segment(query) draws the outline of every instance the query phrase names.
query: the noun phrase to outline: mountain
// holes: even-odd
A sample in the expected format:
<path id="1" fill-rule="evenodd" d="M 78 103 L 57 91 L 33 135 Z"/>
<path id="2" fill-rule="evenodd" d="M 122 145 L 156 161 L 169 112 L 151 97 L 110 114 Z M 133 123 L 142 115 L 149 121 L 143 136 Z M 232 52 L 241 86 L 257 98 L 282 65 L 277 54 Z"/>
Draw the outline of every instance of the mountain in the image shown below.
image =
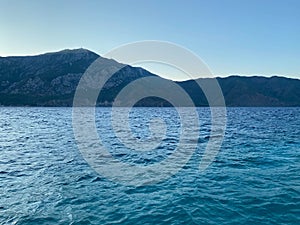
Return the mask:
<path id="1" fill-rule="evenodd" d="M 264 107 L 275 107 L 300 106 L 300 80 L 275 76 L 269 78 L 260 76 L 247 77 L 237 76 L 231 76 L 224 78 L 216 78 L 222 90 L 225 100 L 227 106 Z M 195 81 L 191 80 L 188 81 L 180 82 L 180 84 L 189 94 L 197 105 L 207 105 L 207 102 L 203 93 L 197 85 Z M 199 79 L 198 82 L 202 82 L 206 79 Z"/>
<path id="2" fill-rule="evenodd" d="M 300 106 L 300 80 L 274 76 L 270 78 L 262 77 L 248 77 L 233 76 L 225 78 L 218 78 L 218 81 L 222 89 L 226 102 L 228 106 Z"/>
<path id="3" fill-rule="evenodd" d="M 0 57 L 0 105 L 9 106 L 72 106 L 74 94 L 79 81 L 84 72 L 94 61 L 100 57 L 103 59 L 103 63 L 121 65 L 117 62 L 111 59 L 107 59 L 103 58 L 95 53 L 85 49 L 75 49 L 33 56 Z M 224 95 L 225 101 L 227 106 L 300 106 L 300 80 L 281 77 L 273 77 L 269 78 L 256 76 L 252 77 L 231 76 L 224 78 L 217 78 Z M 102 106 L 111 105 L 114 99 L 121 89 L 131 82 L 139 78 L 152 76 L 157 78 L 164 82 L 166 80 L 141 68 L 122 65 L 122 69 L 115 73 L 113 77 L 108 80 L 103 89 L 97 105 Z M 204 94 L 197 84 L 194 80 L 190 80 L 176 83 L 185 89 L 197 106 L 208 106 L 207 101 Z M 142 106 L 169 106 L 170 104 L 156 97 L 151 97 L 138 102 L 137 105 Z M 199 82 L 207 82 L 209 78 L 196 80 Z"/>
<path id="4" fill-rule="evenodd" d="M 0 57 L 0 105 L 11 106 L 72 106 L 74 93 L 81 77 L 88 67 L 100 56 L 95 53 L 85 49 L 77 49 L 73 50 L 66 50 L 34 56 L 10 57 Z M 147 76 L 157 76 L 141 68 L 133 67 L 126 65 L 111 78 L 105 85 L 102 95 L 106 99 L 98 99 L 104 103 L 113 101 L 114 94 L 124 86 L 136 79 Z M 106 59 L 103 61 L 118 63 L 113 60 Z"/>

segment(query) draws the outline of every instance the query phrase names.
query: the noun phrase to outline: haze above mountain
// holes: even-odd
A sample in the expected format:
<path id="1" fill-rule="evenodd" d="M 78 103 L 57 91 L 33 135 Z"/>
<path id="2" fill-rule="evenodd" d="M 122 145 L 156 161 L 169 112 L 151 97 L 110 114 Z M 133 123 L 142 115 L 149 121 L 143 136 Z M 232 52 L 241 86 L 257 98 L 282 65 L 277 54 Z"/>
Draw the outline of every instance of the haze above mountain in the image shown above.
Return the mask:
<path id="1" fill-rule="evenodd" d="M 100 56 L 95 53 L 85 49 L 77 49 L 73 50 L 66 50 L 34 56 L 24 56 L 0 57 L 0 104 L 6 106 L 72 106 L 74 94 L 79 81 L 86 69 Z M 217 78 L 224 95 L 225 101 L 227 106 L 300 106 L 300 80 L 282 77 L 274 77 L 268 78 L 261 76 L 250 77 L 232 76 L 224 78 Z M 110 106 L 116 96 L 126 85 L 135 80 L 144 77 L 154 76 L 164 80 L 166 80 L 142 68 L 125 65 L 121 70 L 114 74 L 105 85 L 97 102 L 97 106 Z M 175 83 L 179 84 L 190 96 L 196 106 L 209 106 L 204 94 L 195 81 L 189 80 Z M 147 98 L 137 104 L 139 106 L 170 106 L 169 102 L 153 97 Z M 196 81 L 202 82 L 206 79 L 200 79 Z M 112 60 L 107 58 L 106 63 Z"/>

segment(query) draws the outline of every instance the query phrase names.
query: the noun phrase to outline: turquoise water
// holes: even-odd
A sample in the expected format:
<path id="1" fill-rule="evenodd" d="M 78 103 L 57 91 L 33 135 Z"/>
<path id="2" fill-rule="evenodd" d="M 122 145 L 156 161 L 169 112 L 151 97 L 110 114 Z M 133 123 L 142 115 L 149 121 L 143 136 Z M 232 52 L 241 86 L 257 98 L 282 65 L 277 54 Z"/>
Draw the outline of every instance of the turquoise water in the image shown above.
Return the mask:
<path id="1" fill-rule="evenodd" d="M 86 163 L 76 145 L 72 127 L 72 108 L 0 108 L 0 224 L 149 224 L 300 224 L 300 108 L 228 108 L 227 129 L 221 149 L 213 164 L 205 172 L 199 172 L 198 165 L 209 137 L 210 127 L 209 108 L 198 108 L 201 125 L 197 149 L 188 164 L 175 175 L 157 184 L 139 187 L 127 186 L 114 182 L 97 173 Z M 167 120 L 169 136 L 163 140 L 162 144 L 149 159 L 120 147 L 121 143 L 113 139 L 110 131 L 104 129 L 108 123 L 106 116 L 108 108 L 97 108 L 96 118 L 99 135 L 108 147 L 112 147 L 111 154 L 127 163 L 154 163 L 167 157 L 176 144 L 179 119 L 172 108 L 134 108 L 132 112 L 132 128 L 136 135 L 147 136 L 147 129 L 143 126 L 143 121 L 154 116 L 160 116 Z"/>

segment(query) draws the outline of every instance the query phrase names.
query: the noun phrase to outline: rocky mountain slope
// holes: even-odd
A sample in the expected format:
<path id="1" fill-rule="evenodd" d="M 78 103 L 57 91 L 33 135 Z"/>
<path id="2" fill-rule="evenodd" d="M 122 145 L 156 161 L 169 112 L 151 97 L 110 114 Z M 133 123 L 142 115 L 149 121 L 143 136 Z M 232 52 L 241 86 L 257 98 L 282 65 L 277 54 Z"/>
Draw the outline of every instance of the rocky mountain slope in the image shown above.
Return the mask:
<path id="1" fill-rule="evenodd" d="M 82 49 L 76 49 L 74 50 L 63 50 L 63 51 L 34 56 L 12 57 L 0 57 L 0 105 L 9 106 L 72 106 L 74 93 L 81 77 L 90 64 L 100 56 L 88 50 Z M 300 106 L 300 80 L 281 77 L 273 77 L 269 78 L 261 77 L 247 77 L 231 76 L 226 78 L 217 78 L 223 92 L 227 106 Z M 118 92 L 125 86 L 138 78 L 150 76 L 157 76 L 141 68 L 125 66 L 112 77 L 106 84 L 100 98 L 98 100 L 98 105 L 102 106 L 111 104 Z M 203 93 L 193 80 L 176 82 L 187 91 L 197 106 L 207 106 L 207 102 Z M 156 98 L 149 98 L 137 104 L 141 106 L 149 106 L 168 105 L 168 103 Z"/>

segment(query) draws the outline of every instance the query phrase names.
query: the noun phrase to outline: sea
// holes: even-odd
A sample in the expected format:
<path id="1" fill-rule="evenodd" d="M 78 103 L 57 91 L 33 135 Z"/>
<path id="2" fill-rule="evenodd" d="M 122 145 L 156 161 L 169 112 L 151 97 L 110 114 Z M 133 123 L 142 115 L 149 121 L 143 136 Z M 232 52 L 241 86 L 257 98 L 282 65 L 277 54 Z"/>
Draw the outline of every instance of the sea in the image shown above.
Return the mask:
<path id="1" fill-rule="evenodd" d="M 197 108 L 199 124 L 194 130 L 197 138 L 196 146 L 188 161 L 174 173 L 164 175 L 161 180 L 137 185 L 110 178 L 110 170 L 103 173 L 86 160 L 86 155 L 79 146 L 72 121 L 72 108 L 20 107 L 0 107 L 0 224 L 36 225 L 85 224 L 195 224 L 300 224 L 300 108 L 294 108 L 232 107 L 226 109 L 226 128 L 221 145 L 211 164 L 203 171 L 198 169 L 210 139 L 212 121 L 210 108 Z M 161 141 L 151 149 L 136 151 L 123 144 L 114 133 L 111 124 L 111 108 L 95 108 L 95 124 L 99 138 L 114 160 L 126 165 L 147 167 L 164 161 L 175 152 L 179 142 L 181 118 L 175 108 L 149 108 L 132 108 L 128 117 L 129 130 L 136 139 L 147 140 L 152 133 L 165 131 Z M 148 174 L 140 173 L 132 179 L 141 180 Z M 121 168 L 116 172 L 121 176 L 128 172 Z M 151 126 L 155 131 L 149 129 L 149 123 L 154 120 L 155 126 Z M 164 124 L 164 129 L 159 129 L 159 124 Z M 87 147 L 91 150 L 95 147 L 91 145 Z"/>

